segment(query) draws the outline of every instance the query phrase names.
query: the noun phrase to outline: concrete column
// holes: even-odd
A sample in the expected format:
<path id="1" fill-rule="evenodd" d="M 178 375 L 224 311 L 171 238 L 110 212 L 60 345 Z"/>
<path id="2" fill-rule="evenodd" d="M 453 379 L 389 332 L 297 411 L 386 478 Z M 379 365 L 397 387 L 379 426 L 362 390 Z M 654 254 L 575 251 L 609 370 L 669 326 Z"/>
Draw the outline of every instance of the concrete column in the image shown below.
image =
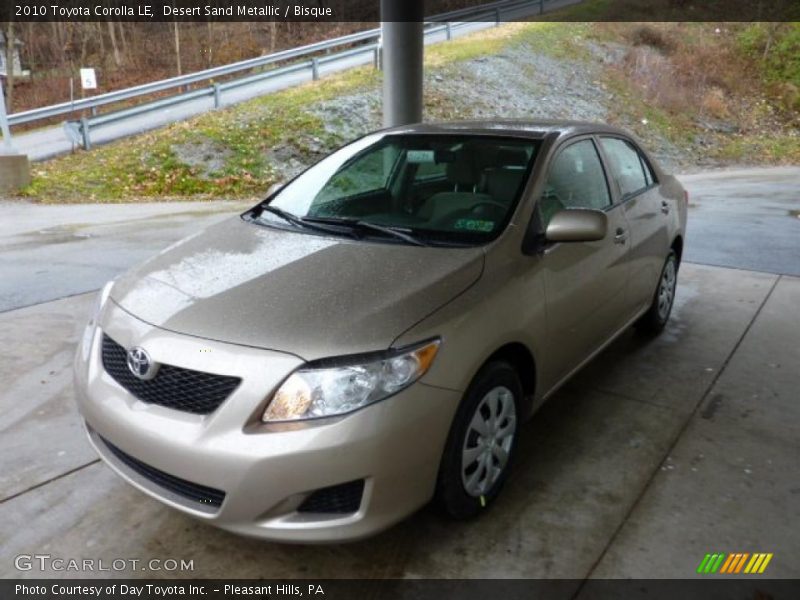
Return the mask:
<path id="1" fill-rule="evenodd" d="M 0 82 L 0 128 L 3 139 L 0 145 L 0 192 L 14 192 L 30 184 L 30 166 L 27 156 L 18 154 L 13 145 L 7 118 L 2 80 Z"/>
<path id="2" fill-rule="evenodd" d="M 29 162 L 27 156 L 18 154 L 12 155 L 0 154 L 0 192 L 15 192 L 30 184 L 31 179 Z"/>
<path id="3" fill-rule="evenodd" d="M 413 123 L 422 122 L 423 94 L 423 43 L 424 9 L 422 0 L 381 0 L 382 41 L 383 49 L 383 126 L 390 127 Z"/>

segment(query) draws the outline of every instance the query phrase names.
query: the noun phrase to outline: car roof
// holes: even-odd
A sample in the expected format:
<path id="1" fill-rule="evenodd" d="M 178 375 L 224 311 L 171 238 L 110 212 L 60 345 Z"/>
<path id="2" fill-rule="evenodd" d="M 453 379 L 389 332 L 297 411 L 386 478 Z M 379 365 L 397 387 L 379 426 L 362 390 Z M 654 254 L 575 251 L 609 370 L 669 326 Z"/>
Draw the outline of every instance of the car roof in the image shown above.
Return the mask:
<path id="1" fill-rule="evenodd" d="M 491 120 L 480 120 L 425 123 L 396 127 L 384 131 L 387 133 L 448 134 L 498 135 L 536 139 L 541 139 L 550 134 L 555 134 L 561 137 L 576 135 L 598 133 L 608 133 L 622 135 L 630 138 L 630 134 L 619 128 L 604 124 L 583 121 L 567 120 L 532 120 L 495 119 Z"/>

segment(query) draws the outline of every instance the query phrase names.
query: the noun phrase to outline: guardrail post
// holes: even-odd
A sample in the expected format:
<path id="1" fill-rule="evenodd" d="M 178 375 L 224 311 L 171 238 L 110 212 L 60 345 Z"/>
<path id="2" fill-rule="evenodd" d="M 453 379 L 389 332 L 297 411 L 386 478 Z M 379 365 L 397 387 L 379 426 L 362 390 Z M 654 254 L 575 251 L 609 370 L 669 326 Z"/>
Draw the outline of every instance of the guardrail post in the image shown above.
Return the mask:
<path id="1" fill-rule="evenodd" d="M 451 42 L 452 38 L 452 26 L 450 22 L 446 22 L 446 40 Z"/>
<path id="2" fill-rule="evenodd" d="M 544 13 L 544 0 L 539 0 L 539 13 L 540 15 Z"/>
<path id="3" fill-rule="evenodd" d="M 501 11 L 498 7 L 495 11 L 495 16 L 496 26 L 500 26 L 501 22 Z"/>
<path id="4" fill-rule="evenodd" d="M 318 80 L 320 76 L 319 71 L 319 62 L 318 58 L 313 58 L 311 62 L 312 62 L 312 79 L 316 81 L 317 80 Z"/>
<path id="5" fill-rule="evenodd" d="M 214 83 L 213 86 L 214 103 L 214 107 L 217 109 L 221 107 L 221 89 L 219 83 Z"/>
<path id="6" fill-rule="evenodd" d="M 374 67 L 376 69 L 380 69 L 380 49 L 377 45 L 374 49 L 374 53 L 373 57 Z"/>
<path id="7" fill-rule="evenodd" d="M 90 129 L 89 120 L 85 117 L 81 117 L 81 131 L 83 143 L 84 150 L 91 150 L 92 146 L 91 147 Z"/>

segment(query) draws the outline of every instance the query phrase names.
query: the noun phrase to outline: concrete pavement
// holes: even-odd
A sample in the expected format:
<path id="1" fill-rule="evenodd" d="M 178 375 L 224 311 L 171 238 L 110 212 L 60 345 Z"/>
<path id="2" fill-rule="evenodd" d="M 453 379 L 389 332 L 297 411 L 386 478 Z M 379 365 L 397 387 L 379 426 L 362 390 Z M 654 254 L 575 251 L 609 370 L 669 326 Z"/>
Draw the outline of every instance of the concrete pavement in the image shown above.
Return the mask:
<path id="1" fill-rule="evenodd" d="M 650 341 L 627 333 L 543 408 L 523 430 L 518 464 L 496 507 L 474 523 L 451 523 L 425 510 L 376 538 L 343 546 L 287 546 L 235 537 L 178 514 L 127 486 L 95 459 L 80 433 L 69 380 L 71 353 L 91 297 L 79 296 L 0 315 L 0 344 L 24 344 L 11 363 L 0 363 L 0 381 L 15 382 L 0 393 L 0 474 L 0 557 L 41 551 L 62 557 L 193 558 L 197 575 L 205 577 L 558 577 L 691 576 L 707 550 L 775 552 L 769 576 L 800 576 L 793 558 L 799 548 L 795 529 L 779 526 L 800 516 L 792 490 L 797 486 L 796 409 L 792 409 L 797 378 L 787 367 L 777 379 L 771 360 L 788 366 L 796 357 L 797 328 L 779 327 L 800 305 L 800 279 L 688 264 L 683 266 L 675 315 L 663 337 Z M 10 560 L 0 562 L 0 577 L 41 576 L 38 572 L 17 573 Z M 786 423 L 774 422 L 786 409 L 792 410 Z M 742 523 L 756 513 L 762 525 Z M 192 573 L 157 573 L 161 576 L 188 576 Z M 116 575 L 148 576 L 129 570 Z M 647 567 L 663 560 L 657 571 Z M 752 393 L 763 399 L 753 405 Z M 726 506 L 726 494 L 736 498 Z"/>
<path id="2" fill-rule="evenodd" d="M 767 574 L 773 577 L 799 577 L 797 558 L 800 554 L 800 536 L 795 524 L 800 522 L 800 470 L 797 459 L 800 449 L 800 406 L 797 402 L 798 376 L 797 369 L 800 359 L 800 278 L 781 277 L 771 289 L 760 311 L 675 444 L 668 457 L 616 535 L 592 575 L 596 577 L 613 577 L 623 573 L 630 578 L 670 578 L 695 566 L 706 552 L 774 552 Z"/>

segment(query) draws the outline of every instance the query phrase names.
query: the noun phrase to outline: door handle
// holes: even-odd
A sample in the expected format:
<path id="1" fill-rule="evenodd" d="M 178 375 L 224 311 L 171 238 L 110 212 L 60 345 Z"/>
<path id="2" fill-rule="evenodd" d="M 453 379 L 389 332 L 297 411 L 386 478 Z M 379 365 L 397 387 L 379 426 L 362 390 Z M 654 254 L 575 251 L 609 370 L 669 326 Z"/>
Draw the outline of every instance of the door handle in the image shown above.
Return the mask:
<path id="1" fill-rule="evenodd" d="M 670 206 L 669 205 L 666 201 L 662 201 L 661 206 L 661 212 L 664 214 L 669 214 L 670 210 Z"/>
<path id="2" fill-rule="evenodd" d="M 617 228 L 614 240 L 614 244 L 625 244 L 627 239 L 627 234 L 625 230 L 621 228 Z"/>

